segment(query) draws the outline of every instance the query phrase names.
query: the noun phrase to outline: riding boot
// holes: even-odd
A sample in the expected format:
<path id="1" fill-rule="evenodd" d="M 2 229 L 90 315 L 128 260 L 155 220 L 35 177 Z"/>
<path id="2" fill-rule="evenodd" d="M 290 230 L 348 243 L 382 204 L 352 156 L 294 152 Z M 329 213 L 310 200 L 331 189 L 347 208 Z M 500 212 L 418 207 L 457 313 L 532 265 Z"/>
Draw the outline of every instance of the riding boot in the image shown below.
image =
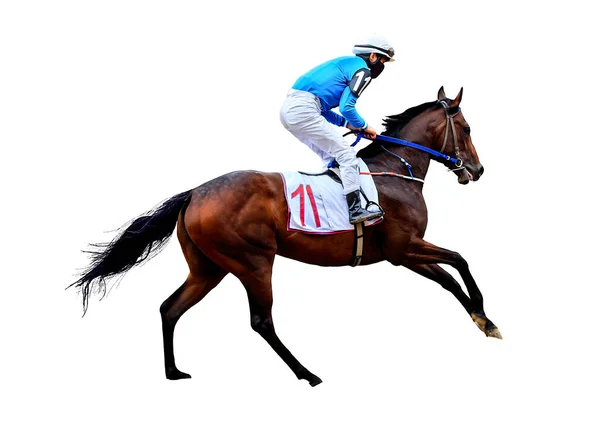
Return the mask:
<path id="1" fill-rule="evenodd" d="M 362 208 L 360 198 L 360 192 L 361 191 L 357 190 L 346 195 L 346 197 L 349 210 L 349 219 L 351 224 L 356 224 L 364 221 L 378 218 L 383 215 L 381 210 L 374 211 L 370 211 L 366 209 Z"/>

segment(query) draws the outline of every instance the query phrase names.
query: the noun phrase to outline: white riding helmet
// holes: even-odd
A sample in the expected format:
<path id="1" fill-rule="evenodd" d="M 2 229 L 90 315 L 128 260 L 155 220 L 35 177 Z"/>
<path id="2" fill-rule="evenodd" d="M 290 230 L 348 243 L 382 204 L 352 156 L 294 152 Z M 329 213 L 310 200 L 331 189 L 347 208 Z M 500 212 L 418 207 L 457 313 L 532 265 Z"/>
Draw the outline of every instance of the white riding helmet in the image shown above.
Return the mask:
<path id="1" fill-rule="evenodd" d="M 382 35 L 373 34 L 355 45 L 354 46 L 352 53 L 356 55 L 374 52 L 375 53 L 380 54 L 388 58 L 390 62 L 394 60 L 395 51 L 394 50 L 385 37 L 381 36 Z"/>

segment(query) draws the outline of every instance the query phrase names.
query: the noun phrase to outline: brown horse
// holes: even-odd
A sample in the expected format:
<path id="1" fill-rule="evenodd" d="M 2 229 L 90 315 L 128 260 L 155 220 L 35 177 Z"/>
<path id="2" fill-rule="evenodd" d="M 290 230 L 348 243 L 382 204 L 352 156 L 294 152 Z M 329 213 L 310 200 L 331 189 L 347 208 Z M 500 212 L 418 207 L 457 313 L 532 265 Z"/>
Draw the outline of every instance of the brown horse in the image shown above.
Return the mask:
<path id="1" fill-rule="evenodd" d="M 310 264 L 324 266 L 348 266 L 353 254 L 354 234 L 350 232 L 341 234 L 316 236 L 287 230 L 288 211 L 281 174 L 250 171 L 238 171 L 221 176 L 189 191 L 181 193 L 163 202 L 160 206 L 135 220 L 110 243 L 102 245 L 92 255 L 91 264 L 73 285 L 81 290 L 85 312 L 90 294 L 95 291 L 105 294 L 107 280 L 124 272 L 157 253 L 169 238 L 177 225 L 177 235 L 190 270 L 187 279 L 161 306 L 166 378 L 178 379 L 191 377 L 176 367 L 173 348 L 173 335 L 175 326 L 180 317 L 209 293 L 229 273 L 235 275 L 246 289 L 250 307 L 251 327 L 262 336 L 292 370 L 298 379 L 306 379 L 313 387 L 322 381 L 305 368 L 282 343 L 275 332 L 272 317 L 272 268 L 276 254 Z M 399 177 L 375 177 L 380 204 L 386 212 L 384 222 L 365 228 L 362 264 L 367 265 L 386 260 L 397 266 L 401 265 L 436 282 L 455 296 L 481 330 L 488 336 L 502 338 L 497 328 L 485 315 L 482 295 L 469 270 L 467 262 L 458 253 L 435 246 L 423 239 L 428 219 L 420 182 Z M 454 100 L 447 99 L 442 86 L 438 93 L 438 100 L 408 109 L 404 113 L 386 118 L 384 135 L 397 137 L 459 158 L 457 165 L 445 160 L 445 165 L 456 172 L 459 183 L 466 184 L 479 179 L 484 171 L 470 137 L 470 129 L 459 107 L 463 89 Z M 420 150 L 385 142 L 374 142 L 357 153 L 373 172 L 398 172 L 403 166 L 399 159 L 399 153 L 411 164 L 414 177 L 424 179 L 432 156 Z M 468 296 L 453 277 L 438 265 L 447 263 L 458 271 L 468 291 Z"/>

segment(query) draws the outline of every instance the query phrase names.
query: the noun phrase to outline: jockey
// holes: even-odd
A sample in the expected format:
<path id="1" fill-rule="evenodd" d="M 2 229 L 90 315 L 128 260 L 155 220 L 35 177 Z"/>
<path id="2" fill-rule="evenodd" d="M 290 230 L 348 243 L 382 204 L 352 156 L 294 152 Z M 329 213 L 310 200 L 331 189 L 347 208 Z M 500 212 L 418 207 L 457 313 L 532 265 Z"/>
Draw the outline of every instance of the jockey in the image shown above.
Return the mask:
<path id="1" fill-rule="evenodd" d="M 349 219 L 352 224 L 381 217 L 382 210 L 372 211 L 362 208 L 360 198 L 359 167 L 358 160 L 352 147 L 348 145 L 334 126 L 345 127 L 351 130 L 361 130 L 367 138 L 373 139 L 378 133 L 358 113 L 355 106 L 360 95 L 373 79 L 378 77 L 384 69 L 384 62 L 393 61 L 394 50 L 383 36 L 373 35 L 353 46 L 353 56 L 343 56 L 326 62 L 312 69 L 298 79 L 289 91 L 280 112 L 280 119 L 285 128 L 326 162 L 335 159 L 339 165 L 343 187 L 349 209 Z M 331 109 L 338 107 L 341 115 Z"/>

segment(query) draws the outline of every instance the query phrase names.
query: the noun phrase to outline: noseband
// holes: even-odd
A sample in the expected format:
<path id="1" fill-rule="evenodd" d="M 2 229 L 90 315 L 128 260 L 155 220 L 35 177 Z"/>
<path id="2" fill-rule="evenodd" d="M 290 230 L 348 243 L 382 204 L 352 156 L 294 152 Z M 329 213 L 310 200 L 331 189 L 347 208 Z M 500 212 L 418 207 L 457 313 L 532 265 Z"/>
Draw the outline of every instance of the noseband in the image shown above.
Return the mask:
<path id="1" fill-rule="evenodd" d="M 451 128 L 453 139 L 455 154 L 457 160 L 456 164 L 457 168 L 450 170 L 453 171 L 458 171 L 464 169 L 463 161 L 460 157 L 458 142 L 455 126 L 453 118 L 460 112 L 460 107 L 458 107 L 456 112 L 450 115 L 449 105 L 444 101 L 439 100 L 439 103 L 441 103 L 444 109 L 446 118 L 446 125 L 444 139 L 440 152 L 443 153 L 447 143 L 449 132 L 449 128 Z"/>

